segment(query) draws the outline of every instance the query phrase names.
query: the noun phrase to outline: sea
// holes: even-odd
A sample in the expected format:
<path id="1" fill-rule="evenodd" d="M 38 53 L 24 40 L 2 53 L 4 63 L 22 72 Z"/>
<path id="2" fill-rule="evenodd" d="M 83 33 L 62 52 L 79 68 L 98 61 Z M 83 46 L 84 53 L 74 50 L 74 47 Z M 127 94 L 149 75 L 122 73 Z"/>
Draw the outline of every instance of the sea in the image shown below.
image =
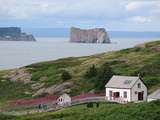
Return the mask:
<path id="1" fill-rule="evenodd" d="M 45 37 L 38 38 L 37 36 L 36 40 L 38 41 L 34 42 L 14 41 L 0 41 L 0 70 L 3 70 L 17 68 L 25 66 L 31 64 L 44 61 L 56 60 L 61 58 L 72 57 L 87 56 L 95 54 L 107 52 L 111 51 L 115 51 L 123 49 L 128 48 L 134 47 L 135 45 L 140 44 L 145 42 L 154 41 L 159 39 L 160 41 L 160 38 L 119 38 L 115 37 L 111 38 L 112 43 L 110 44 L 95 44 L 75 43 L 71 43 L 69 42 L 69 38 L 54 38 L 56 37 L 49 38 Z"/>

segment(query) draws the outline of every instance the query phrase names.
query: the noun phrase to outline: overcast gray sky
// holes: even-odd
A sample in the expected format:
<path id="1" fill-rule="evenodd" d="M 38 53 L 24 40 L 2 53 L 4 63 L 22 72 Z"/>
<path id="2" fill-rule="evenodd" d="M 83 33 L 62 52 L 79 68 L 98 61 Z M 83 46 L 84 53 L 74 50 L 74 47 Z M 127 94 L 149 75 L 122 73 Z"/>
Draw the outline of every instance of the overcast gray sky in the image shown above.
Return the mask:
<path id="1" fill-rule="evenodd" d="M 0 26 L 8 26 L 31 27 L 35 28 L 40 27 L 64 28 L 75 26 L 84 28 L 99 27 L 104 27 L 110 30 L 114 30 L 147 31 L 160 31 L 160 0 L 0 0 Z"/>

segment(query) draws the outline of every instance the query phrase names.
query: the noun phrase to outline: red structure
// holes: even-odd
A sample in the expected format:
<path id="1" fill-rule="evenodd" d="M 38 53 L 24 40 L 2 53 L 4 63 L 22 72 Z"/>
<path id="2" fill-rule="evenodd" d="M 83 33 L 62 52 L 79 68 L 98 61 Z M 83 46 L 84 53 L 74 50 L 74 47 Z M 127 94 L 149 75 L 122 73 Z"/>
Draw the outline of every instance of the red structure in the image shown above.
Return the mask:
<path id="1" fill-rule="evenodd" d="M 16 106 L 33 106 L 41 104 L 48 104 L 49 103 L 56 104 L 58 97 L 59 96 L 46 96 L 48 97 L 34 99 L 28 100 L 18 100 L 12 103 Z"/>
<path id="2" fill-rule="evenodd" d="M 102 96 L 106 95 L 104 93 L 100 94 L 88 93 L 87 94 L 83 94 L 75 96 L 72 97 L 72 101 L 76 101 L 84 99 L 93 98 Z"/>

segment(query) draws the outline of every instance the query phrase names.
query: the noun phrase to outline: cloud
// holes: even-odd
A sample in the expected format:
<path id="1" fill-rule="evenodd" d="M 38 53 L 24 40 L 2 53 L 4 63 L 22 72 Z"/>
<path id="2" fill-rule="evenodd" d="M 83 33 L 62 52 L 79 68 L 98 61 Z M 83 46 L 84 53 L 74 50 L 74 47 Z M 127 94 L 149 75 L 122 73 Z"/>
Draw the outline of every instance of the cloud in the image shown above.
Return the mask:
<path id="1" fill-rule="evenodd" d="M 78 1 L 72 0 L 58 0 L 60 1 L 54 0 L 10 0 L 0 0 L 0 12 L 1 18 L 18 19 L 25 19 L 35 17 L 43 16 L 68 17 L 92 17 L 103 17 L 107 16 L 112 17 L 116 17 L 116 11 L 122 6 L 116 6 L 116 1 L 114 0 L 98 0 L 100 1 L 94 0 L 82 0 Z M 112 7 L 115 6 L 117 7 Z M 112 13 L 114 14 L 109 14 Z"/>
<path id="2" fill-rule="evenodd" d="M 71 25 L 86 26 L 112 26 L 116 28 L 116 27 L 123 26 L 131 24 L 132 26 L 135 24 L 139 24 L 146 23 L 155 24 L 159 25 L 160 13 L 160 1 L 158 0 L 102 0 L 49 0 L 0 0 L 0 25 L 3 26 L 10 24 L 13 25 L 27 26 L 35 27 L 44 26 L 67 27 Z"/>
<path id="3" fill-rule="evenodd" d="M 133 11 L 143 6 L 145 4 L 143 2 L 139 2 L 135 1 L 137 2 L 132 2 L 128 3 L 125 7 L 126 7 L 126 10 L 131 11 Z"/>
<path id="4" fill-rule="evenodd" d="M 125 6 L 126 10 L 129 11 L 145 10 L 159 9 L 160 5 L 159 6 L 160 2 L 160 1 L 156 0 L 136 0 L 138 1 L 134 0 L 136 1 L 127 2 L 127 4 Z"/>
<path id="5" fill-rule="evenodd" d="M 131 17 L 131 18 L 127 20 L 132 21 L 138 23 L 147 23 L 151 22 L 151 18 L 142 16 L 133 16 L 135 17 Z"/>

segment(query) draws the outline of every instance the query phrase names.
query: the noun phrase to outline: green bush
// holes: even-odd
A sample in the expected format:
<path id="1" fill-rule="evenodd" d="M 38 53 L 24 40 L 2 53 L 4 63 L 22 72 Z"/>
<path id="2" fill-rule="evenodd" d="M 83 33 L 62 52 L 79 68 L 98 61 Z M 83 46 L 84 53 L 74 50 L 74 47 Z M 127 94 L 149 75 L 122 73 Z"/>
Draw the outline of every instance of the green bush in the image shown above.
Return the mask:
<path id="1" fill-rule="evenodd" d="M 69 72 L 64 70 L 65 71 L 62 71 L 61 77 L 63 80 L 64 81 L 68 80 L 72 78 L 72 76 Z"/>
<path id="2" fill-rule="evenodd" d="M 85 76 L 89 78 L 97 76 L 97 67 L 96 69 L 95 65 L 92 65 L 87 71 Z"/>

